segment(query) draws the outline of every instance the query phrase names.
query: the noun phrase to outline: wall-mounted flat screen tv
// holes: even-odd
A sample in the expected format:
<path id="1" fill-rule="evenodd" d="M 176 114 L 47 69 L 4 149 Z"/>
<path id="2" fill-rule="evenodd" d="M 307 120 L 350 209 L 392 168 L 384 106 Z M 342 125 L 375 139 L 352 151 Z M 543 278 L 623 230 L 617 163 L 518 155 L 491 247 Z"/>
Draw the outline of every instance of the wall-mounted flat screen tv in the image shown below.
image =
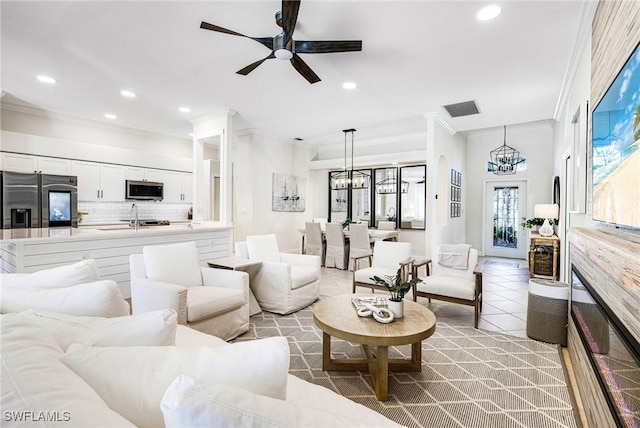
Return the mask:
<path id="1" fill-rule="evenodd" d="M 640 228 L 640 44 L 639 44 L 594 110 L 592 117 L 592 172 L 593 220 L 630 228 Z"/>

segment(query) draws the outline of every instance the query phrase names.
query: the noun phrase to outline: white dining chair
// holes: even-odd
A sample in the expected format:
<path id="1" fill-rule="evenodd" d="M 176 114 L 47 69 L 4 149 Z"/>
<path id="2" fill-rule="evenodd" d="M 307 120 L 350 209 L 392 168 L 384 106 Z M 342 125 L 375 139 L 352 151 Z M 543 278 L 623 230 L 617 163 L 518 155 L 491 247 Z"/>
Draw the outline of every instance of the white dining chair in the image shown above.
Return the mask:
<path id="1" fill-rule="evenodd" d="M 321 264 L 324 265 L 324 246 L 321 228 L 320 227 L 320 223 L 314 222 L 305 222 L 305 237 L 304 254 L 309 254 L 319 256 L 321 260 Z"/>
<path id="2" fill-rule="evenodd" d="M 325 267 L 334 267 L 343 270 L 347 268 L 348 263 L 347 256 L 348 252 L 346 249 L 344 234 L 341 225 L 336 223 L 327 223 L 326 228 L 326 244 L 325 263 Z"/>
<path id="3" fill-rule="evenodd" d="M 315 223 L 319 223 L 321 228 L 321 230 L 325 230 L 326 225 L 328 221 L 328 219 L 326 218 L 313 218 L 313 222 Z"/>
<path id="4" fill-rule="evenodd" d="M 357 266 L 354 267 L 354 257 L 359 257 L 373 254 L 371 247 L 367 224 L 351 224 L 349 228 L 349 270 L 351 271 L 361 268 L 364 264 L 366 267 L 370 266 L 368 257 L 357 260 Z"/>

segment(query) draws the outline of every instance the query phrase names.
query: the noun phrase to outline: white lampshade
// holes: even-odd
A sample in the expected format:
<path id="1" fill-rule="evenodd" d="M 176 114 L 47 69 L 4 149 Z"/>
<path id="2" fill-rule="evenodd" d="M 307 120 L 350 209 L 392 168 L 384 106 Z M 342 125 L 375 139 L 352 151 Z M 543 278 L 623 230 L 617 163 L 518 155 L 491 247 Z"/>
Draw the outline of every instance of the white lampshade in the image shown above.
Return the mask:
<path id="1" fill-rule="evenodd" d="M 538 218 L 549 219 L 559 219 L 559 206 L 556 204 L 536 204 L 534 207 L 534 217 Z"/>

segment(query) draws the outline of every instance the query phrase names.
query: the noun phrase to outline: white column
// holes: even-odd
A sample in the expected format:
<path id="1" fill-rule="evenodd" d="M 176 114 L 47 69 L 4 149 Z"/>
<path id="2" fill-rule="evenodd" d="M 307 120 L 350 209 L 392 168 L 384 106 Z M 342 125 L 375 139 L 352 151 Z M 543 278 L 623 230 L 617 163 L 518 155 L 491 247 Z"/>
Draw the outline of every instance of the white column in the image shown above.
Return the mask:
<path id="1" fill-rule="evenodd" d="M 224 109 L 217 112 L 197 118 L 191 121 L 193 125 L 193 160 L 194 194 L 193 208 L 194 212 L 194 221 L 202 221 L 205 186 L 203 167 L 203 141 L 215 137 L 219 137 L 219 156 L 221 176 L 220 193 L 220 222 L 227 224 L 232 224 L 232 207 L 231 203 L 232 187 L 232 152 L 231 148 L 232 142 L 232 119 L 236 111 L 228 109 Z"/>

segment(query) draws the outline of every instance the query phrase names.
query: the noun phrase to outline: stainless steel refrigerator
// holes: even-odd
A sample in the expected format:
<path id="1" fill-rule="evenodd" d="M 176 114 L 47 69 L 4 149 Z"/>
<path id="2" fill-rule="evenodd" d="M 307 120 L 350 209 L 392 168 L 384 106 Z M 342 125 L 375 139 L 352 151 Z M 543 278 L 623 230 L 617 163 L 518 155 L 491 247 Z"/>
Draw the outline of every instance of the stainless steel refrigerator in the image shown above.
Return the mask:
<path id="1" fill-rule="evenodd" d="M 3 171 L 0 180 L 2 190 L 0 194 L 2 209 L 2 216 L 1 223 L 3 229 L 20 228 L 59 227 L 77 227 L 78 218 L 77 211 L 77 177 L 36 173 L 20 173 Z"/>

